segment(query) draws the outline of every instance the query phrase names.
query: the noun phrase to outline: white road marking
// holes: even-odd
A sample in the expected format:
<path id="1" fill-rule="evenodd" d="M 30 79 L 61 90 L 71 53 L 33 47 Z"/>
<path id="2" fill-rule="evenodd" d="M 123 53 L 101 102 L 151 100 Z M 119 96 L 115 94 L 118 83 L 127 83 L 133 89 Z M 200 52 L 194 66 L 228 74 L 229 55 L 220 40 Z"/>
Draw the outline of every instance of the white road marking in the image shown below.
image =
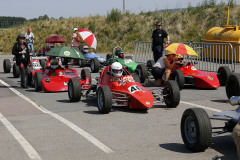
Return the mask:
<path id="1" fill-rule="evenodd" d="M 11 86 L 6 83 L 0 79 L 0 83 L 1 83 L 7 87 L 16 94 L 20 97 L 27 101 L 37 108 L 38 109 L 44 113 L 48 114 L 60 121 L 64 124 L 66 125 L 79 134 L 89 141 L 101 150 L 106 153 L 111 153 L 114 151 L 108 147 L 91 135 L 82 129 L 71 122 L 65 119 L 59 115 L 50 111 L 46 109 L 29 98 L 23 95 L 23 94 L 16 90 Z"/>
<path id="2" fill-rule="evenodd" d="M 1 113 L 0 112 L 0 120 L 8 130 L 19 143 L 28 155 L 30 159 L 37 160 L 41 160 L 41 158 L 35 150 L 29 143 L 18 131 Z"/>
<path id="3" fill-rule="evenodd" d="M 223 112 L 220 110 L 211 108 L 204 106 L 192 103 L 188 102 L 181 101 L 179 102 L 185 104 L 190 105 L 196 107 L 197 107 L 209 110 L 217 112 Z"/>

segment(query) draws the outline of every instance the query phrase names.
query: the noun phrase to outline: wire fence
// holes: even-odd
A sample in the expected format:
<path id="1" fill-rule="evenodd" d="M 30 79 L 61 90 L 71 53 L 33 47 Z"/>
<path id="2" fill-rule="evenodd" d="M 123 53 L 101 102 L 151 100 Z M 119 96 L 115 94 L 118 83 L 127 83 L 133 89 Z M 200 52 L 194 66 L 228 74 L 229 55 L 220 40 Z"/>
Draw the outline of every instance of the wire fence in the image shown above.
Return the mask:
<path id="1" fill-rule="evenodd" d="M 240 61 L 239 52 L 240 44 L 238 43 L 237 43 L 233 45 L 230 43 L 205 43 L 199 42 L 201 43 L 193 42 L 180 42 L 186 44 L 193 48 L 193 50 L 199 55 L 197 56 L 184 56 L 184 61 L 189 61 L 193 62 L 198 69 L 207 71 L 216 72 L 220 66 L 228 66 L 231 70 L 233 72 L 240 73 Z M 140 63 L 147 63 L 148 60 L 153 60 L 152 46 L 152 42 L 146 41 L 135 41 L 134 44 L 134 54 L 135 54 L 134 58 L 135 62 Z M 166 51 L 164 51 L 163 54 L 166 54 Z"/>

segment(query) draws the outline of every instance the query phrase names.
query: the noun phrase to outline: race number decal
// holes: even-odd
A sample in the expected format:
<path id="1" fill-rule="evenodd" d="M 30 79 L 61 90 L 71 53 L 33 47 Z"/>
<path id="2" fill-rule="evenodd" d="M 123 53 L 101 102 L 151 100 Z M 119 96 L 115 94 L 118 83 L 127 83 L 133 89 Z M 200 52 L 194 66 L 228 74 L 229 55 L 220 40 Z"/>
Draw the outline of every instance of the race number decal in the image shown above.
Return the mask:
<path id="1" fill-rule="evenodd" d="M 131 86 L 127 89 L 132 93 L 133 93 L 137 91 L 142 91 L 141 88 L 136 85 L 132 85 L 134 86 Z"/>
<path id="2" fill-rule="evenodd" d="M 126 63 L 124 64 L 129 63 L 133 61 L 131 59 L 127 59 L 123 61 Z"/>

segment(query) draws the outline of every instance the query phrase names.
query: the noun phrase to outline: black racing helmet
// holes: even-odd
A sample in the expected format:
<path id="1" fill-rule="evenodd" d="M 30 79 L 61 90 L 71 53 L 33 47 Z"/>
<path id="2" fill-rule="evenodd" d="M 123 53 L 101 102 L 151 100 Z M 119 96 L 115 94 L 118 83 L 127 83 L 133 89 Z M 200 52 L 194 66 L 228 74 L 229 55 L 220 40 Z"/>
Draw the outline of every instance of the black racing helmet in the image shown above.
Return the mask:
<path id="1" fill-rule="evenodd" d="M 120 58 L 124 58 L 124 52 L 121 50 L 117 50 L 115 53 L 115 55 L 119 57 Z"/>

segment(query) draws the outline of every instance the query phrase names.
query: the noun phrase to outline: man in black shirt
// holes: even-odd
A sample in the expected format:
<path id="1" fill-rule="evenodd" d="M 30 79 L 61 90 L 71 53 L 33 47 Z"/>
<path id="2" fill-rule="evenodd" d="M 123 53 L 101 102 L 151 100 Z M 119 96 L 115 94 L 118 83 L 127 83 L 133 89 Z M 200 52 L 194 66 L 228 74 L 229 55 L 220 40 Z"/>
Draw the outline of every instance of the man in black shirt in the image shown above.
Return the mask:
<path id="1" fill-rule="evenodd" d="M 156 28 L 153 32 L 152 37 L 153 41 L 152 39 L 152 49 L 155 63 L 160 57 L 162 57 L 163 48 L 164 38 L 167 38 L 168 40 L 168 45 L 170 42 L 170 38 L 166 31 L 163 29 L 162 28 L 162 24 L 161 22 L 157 22 L 156 24 Z"/>
<path id="2" fill-rule="evenodd" d="M 16 63 L 19 68 L 20 68 L 21 76 L 21 87 L 23 88 L 27 88 L 27 80 L 26 82 L 27 74 L 27 67 L 30 61 L 29 49 L 28 48 L 27 44 L 24 42 L 25 38 L 26 37 L 21 34 L 19 34 L 16 40 L 18 41 L 14 44 L 12 51 L 12 54 L 15 55 L 16 59 Z"/>

